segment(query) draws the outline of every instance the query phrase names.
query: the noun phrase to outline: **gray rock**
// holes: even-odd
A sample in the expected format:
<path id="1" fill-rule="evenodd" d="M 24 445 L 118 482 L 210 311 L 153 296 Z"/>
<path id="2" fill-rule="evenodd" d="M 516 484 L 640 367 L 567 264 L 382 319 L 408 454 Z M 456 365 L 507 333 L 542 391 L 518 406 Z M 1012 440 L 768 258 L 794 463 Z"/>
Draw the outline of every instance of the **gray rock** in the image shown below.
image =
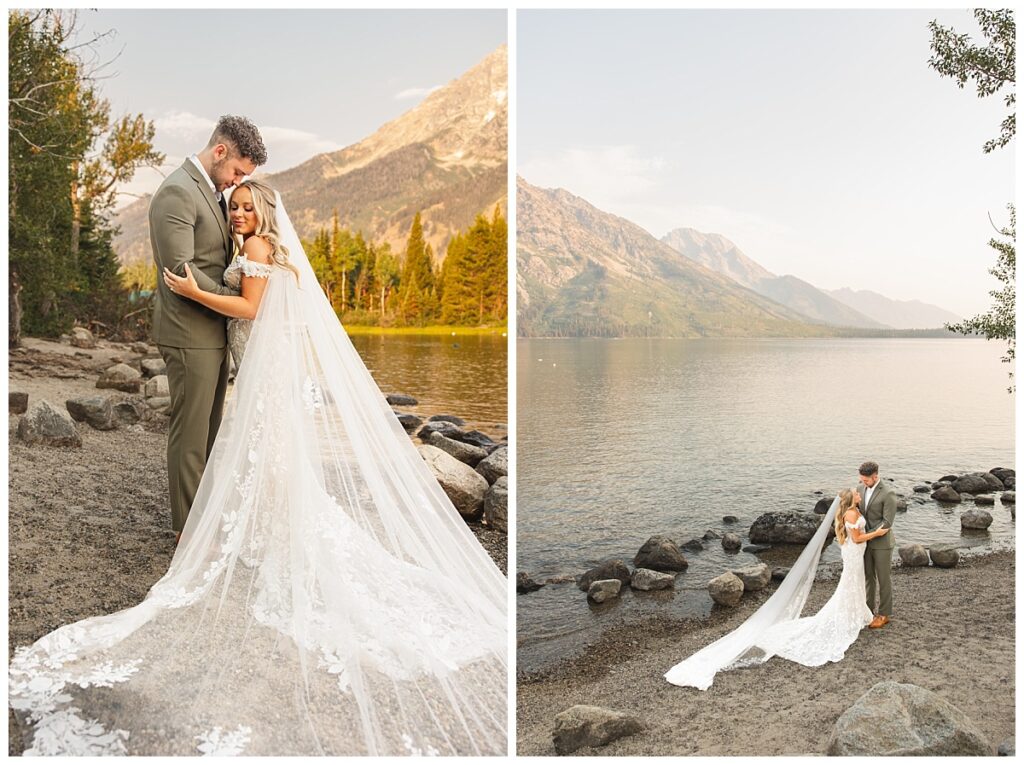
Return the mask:
<path id="1" fill-rule="evenodd" d="M 927 550 L 922 544 L 907 544 L 899 547 L 898 550 L 903 566 L 908 567 L 926 567 L 929 563 L 929 558 Z"/>
<path id="2" fill-rule="evenodd" d="M 958 492 L 950 486 L 942 486 L 931 494 L 931 498 L 943 503 L 958 503 L 962 501 Z"/>
<path id="3" fill-rule="evenodd" d="M 702 541 L 698 539 L 689 539 L 680 546 L 682 550 L 693 552 L 698 552 L 704 550 L 704 545 Z"/>
<path id="4" fill-rule="evenodd" d="M 975 501 L 976 505 L 991 506 L 995 504 L 995 498 L 991 495 L 979 495 L 975 497 Z"/>
<path id="5" fill-rule="evenodd" d="M 533 592 L 542 588 L 544 584 L 536 582 L 525 572 L 521 571 L 516 574 L 516 591 L 521 594 Z"/>
<path id="6" fill-rule="evenodd" d="M 485 449 L 489 452 L 500 446 L 489 436 L 477 430 L 465 431 L 460 430 L 447 435 L 468 444 L 471 444 Z"/>
<path id="7" fill-rule="evenodd" d="M 644 728 L 639 720 L 631 715 L 600 707 L 581 705 L 576 705 L 556 715 L 554 719 L 555 725 L 552 735 L 555 751 L 560 755 L 570 754 L 584 747 L 597 747 L 604 746 L 620 738 L 638 733 Z"/>
<path id="8" fill-rule="evenodd" d="M 588 599 L 599 604 L 618 597 L 623 583 L 617 579 L 595 580 L 589 587 L 587 591 Z"/>
<path id="9" fill-rule="evenodd" d="M 835 498 L 834 496 L 830 497 L 825 497 L 817 501 L 814 507 L 814 513 L 823 515 L 827 513 L 831 505 Z"/>
<path id="10" fill-rule="evenodd" d="M 484 520 L 491 527 L 499 531 L 507 533 L 508 529 L 507 521 L 508 505 L 508 477 L 501 477 L 486 492 L 484 498 Z"/>
<path id="11" fill-rule="evenodd" d="M 754 544 L 743 546 L 742 551 L 752 554 L 758 554 L 772 549 L 770 545 Z"/>
<path id="12" fill-rule="evenodd" d="M 500 478 L 508 475 L 508 451 L 507 447 L 502 447 L 494 450 L 476 465 L 476 469 L 489 483 L 493 483 Z"/>
<path id="13" fill-rule="evenodd" d="M 972 508 L 961 514 L 961 526 L 965 529 L 978 529 L 982 530 L 986 529 L 992 524 L 993 520 L 992 514 L 985 510 L 976 508 Z"/>
<path id="14" fill-rule="evenodd" d="M 953 568 L 959 563 L 960 559 L 959 549 L 953 544 L 939 544 L 929 546 L 929 554 L 933 565 L 937 567 L 948 568 Z"/>
<path id="15" fill-rule="evenodd" d="M 141 360 L 141 368 L 144 377 L 151 378 L 163 375 L 166 375 L 166 364 L 162 358 L 149 358 Z"/>
<path id="16" fill-rule="evenodd" d="M 139 354 L 145 355 L 150 353 L 151 349 L 149 345 L 144 342 L 139 341 L 131 343 L 130 347 L 133 352 Z"/>
<path id="17" fill-rule="evenodd" d="M 431 434 L 435 432 L 450 438 L 462 433 L 462 429 L 452 423 L 444 421 L 437 421 L 435 422 L 426 422 L 423 426 L 416 434 L 423 442 L 428 443 Z"/>
<path id="18" fill-rule="evenodd" d="M 29 397 L 27 393 L 21 392 L 9 391 L 9 414 L 24 414 L 27 410 Z"/>
<path id="19" fill-rule="evenodd" d="M 82 397 L 66 400 L 66 407 L 68 412 L 73 419 L 80 422 L 85 422 L 95 429 L 103 431 L 115 430 L 120 425 L 114 414 L 112 399 L 108 396 L 97 396 L 95 397 Z"/>
<path id="20" fill-rule="evenodd" d="M 386 395 L 387 404 L 394 406 L 416 406 L 419 402 L 414 397 L 398 393 L 392 393 Z"/>
<path id="21" fill-rule="evenodd" d="M 633 589 L 645 591 L 666 589 L 674 586 L 675 577 L 672 574 L 664 573 L 644 568 L 637 568 L 633 573 L 631 579 L 631 586 Z"/>
<path id="22" fill-rule="evenodd" d="M 823 520 L 815 514 L 789 511 L 772 511 L 764 514 L 757 518 L 750 527 L 749 536 L 751 542 L 757 544 L 763 543 L 774 544 L 778 543 L 806 545 L 814 535 Z"/>
<path id="23" fill-rule="evenodd" d="M 940 481 L 932 484 L 932 489 L 937 490 L 944 487 L 948 487 L 952 488 L 952 483 L 948 481 Z"/>
<path id="24" fill-rule="evenodd" d="M 906 499 L 898 496 L 897 503 L 897 511 L 902 512 L 906 512 L 908 508 L 908 503 Z"/>
<path id="25" fill-rule="evenodd" d="M 765 588 L 771 580 L 771 568 L 764 562 L 738 569 L 733 570 L 730 572 L 742 580 L 745 592 L 754 592 Z"/>
<path id="26" fill-rule="evenodd" d="M 169 380 L 167 375 L 158 375 L 147 381 L 145 385 L 145 394 L 146 398 L 164 398 L 170 396 L 169 385 Z"/>
<path id="27" fill-rule="evenodd" d="M 960 477 L 955 474 L 948 474 L 941 477 L 937 482 L 942 483 L 947 483 L 951 485 L 954 482 Z"/>
<path id="28" fill-rule="evenodd" d="M 744 590 L 743 580 L 731 572 L 726 572 L 708 582 L 708 592 L 714 602 L 722 606 L 735 607 L 740 603 Z"/>
<path id="29" fill-rule="evenodd" d="M 718 539 L 722 539 L 722 534 L 716 531 L 712 530 L 706 530 L 702 537 L 702 540 L 707 541 Z"/>
<path id="30" fill-rule="evenodd" d="M 630 584 L 631 577 L 629 569 L 621 559 L 614 559 L 605 561 L 585 573 L 576 579 L 576 584 L 581 591 L 588 591 L 591 584 L 595 581 L 615 578 L 623 584 Z"/>
<path id="31" fill-rule="evenodd" d="M 469 466 L 475 468 L 487 455 L 486 451 L 477 447 L 446 437 L 439 432 L 434 431 L 429 433 L 427 440 L 428 443 L 442 450 Z"/>
<path id="32" fill-rule="evenodd" d="M 773 567 L 771 573 L 772 580 L 776 581 L 780 581 L 784 580 L 789 573 L 791 567 L 783 567 Z"/>
<path id="33" fill-rule="evenodd" d="M 932 490 L 931 485 L 923 484 L 913 486 L 913 493 L 930 493 Z"/>
<path id="34" fill-rule="evenodd" d="M 1015 504 L 1015 491 L 1005 491 L 1000 497 L 1001 503 L 1006 504 Z"/>
<path id="35" fill-rule="evenodd" d="M 675 572 L 687 570 L 688 563 L 674 541 L 667 537 L 660 535 L 656 535 L 651 537 L 643 544 L 634 558 L 634 564 L 636 568 L 646 568 L 664 572 Z"/>
<path id="36" fill-rule="evenodd" d="M 962 476 L 953 482 L 953 488 L 960 493 L 980 494 L 1004 490 L 1003 482 L 996 476 L 990 473 L 979 473 L 970 473 Z"/>
<path id="37" fill-rule="evenodd" d="M 721 544 L 723 548 L 728 551 L 738 551 L 742 546 L 742 540 L 737 534 L 731 533 L 726 533 L 722 538 Z"/>
<path id="38" fill-rule="evenodd" d="M 969 502 L 969 501 L 973 502 L 975 499 L 975 495 L 971 494 L 964 493 L 959 495 L 962 502 Z"/>
<path id="39" fill-rule="evenodd" d="M 992 749 L 982 733 L 964 713 L 933 692 L 914 685 L 885 681 L 875 685 L 840 716 L 835 725 L 826 752 L 834 756 L 923 756 L 965 755 L 986 756 L 992 755 Z"/>
<path id="40" fill-rule="evenodd" d="M 96 347 L 96 341 L 91 331 L 83 327 L 75 327 L 71 329 L 70 338 L 70 344 L 74 347 L 91 349 Z"/>
<path id="41" fill-rule="evenodd" d="M 407 431 L 411 431 L 420 427 L 423 423 L 422 418 L 414 414 L 401 412 L 396 410 L 392 410 L 395 414 L 403 428 Z"/>
<path id="42" fill-rule="evenodd" d="M 479 519 L 483 511 L 484 496 L 488 488 L 487 482 L 471 468 L 435 446 L 425 444 L 417 448 L 453 504 L 463 517 L 472 520 Z"/>
<path id="43" fill-rule="evenodd" d="M 45 400 L 39 400 L 32 404 L 24 415 L 20 417 L 17 430 L 18 437 L 27 444 L 43 444 L 53 446 L 67 446 L 80 447 L 82 443 L 81 438 L 70 415 L 64 410 L 55 407 Z"/>
<path id="44" fill-rule="evenodd" d="M 146 409 L 140 402 L 132 400 L 124 400 L 113 403 L 113 412 L 115 419 L 120 426 L 127 426 L 135 424 L 145 418 Z"/>
<path id="45" fill-rule="evenodd" d="M 99 389 L 113 389 L 136 394 L 142 386 L 142 377 L 139 371 L 125 364 L 116 364 L 103 372 L 96 385 Z"/>
<path id="46" fill-rule="evenodd" d="M 427 421 L 433 422 L 444 421 L 449 422 L 458 426 L 461 427 L 465 425 L 465 421 L 461 418 L 454 415 L 444 414 L 437 414 L 429 417 Z"/>
<path id="47" fill-rule="evenodd" d="M 997 756 L 1015 756 L 1015 737 L 1011 736 L 1011 737 L 1000 743 L 997 750 Z"/>
<path id="48" fill-rule="evenodd" d="M 163 411 L 168 413 L 171 405 L 171 397 L 158 397 L 147 399 L 146 404 L 152 410 L 159 412 Z"/>
<path id="49" fill-rule="evenodd" d="M 723 523 L 729 524 L 733 524 L 738 522 L 738 517 L 731 515 L 723 516 Z"/>

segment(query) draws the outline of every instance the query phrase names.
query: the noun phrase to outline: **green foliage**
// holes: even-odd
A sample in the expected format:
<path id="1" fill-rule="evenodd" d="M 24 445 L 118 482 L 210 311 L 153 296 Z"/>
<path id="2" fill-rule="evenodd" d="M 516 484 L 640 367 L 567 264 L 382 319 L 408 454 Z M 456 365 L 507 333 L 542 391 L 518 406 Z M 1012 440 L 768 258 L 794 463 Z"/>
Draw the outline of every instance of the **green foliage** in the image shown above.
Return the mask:
<path id="1" fill-rule="evenodd" d="M 367 242 L 360 231 L 354 233 L 339 225 L 336 213 L 330 229 L 321 229 L 312 240 L 304 241 L 303 245 L 318 280 L 339 317 L 345 324 L 390 327 L 423 327 L 438 324 L 472 326 L 505 322 L 507 315 L 507 224 L 497 207 L 490 221 L 480 214 L 470 231 L 455 234 L 449 243 L 445 260 L 439 274 L 434 270 L 432 249 L 426 241 L 420 213 L 414 217 L 402 261 L 392 253 L 389 245 Z"/>
<path id="2" fill-rule="evenodd" d="M 994 299 L 993 305 L 988 312 L 955 324 L 946 325 L 949 330 L 964 334 L 982 334 L 988 339 L 1005 340 L 1008 344 L 1008 350 L 1001 360 L 1012 365 L 1015 359 L 1015 208 L 1012 204 L 1008 206 L 1010 217 L 1010 224 L 998 231 L 1003 239 L 993 237 L 988 243 L 997 253 L 997 263 L 989 272 L 1001 282 L 1002 287 L 989 293 Z M 1014 386 L 1010 385 L 1009 391 L 1013 392 Z M 1013 378 L 1012 366 L 1009 377 Z"/>
<path id="3" fill-rule="evenodd" d="M 164 158 L 152 148 L 153 126 L 139 115 L 111 123 L 109 103 L 101 98 L 91 71 L 82 55 L 95 41 L 75 42 L 75 12 L 47 10 L 9 11 L 9 98 L 8 102 L 9 210 L 9 294 L 10 300 L 9 345 L 18 345 L 22 331 L 53 337 L 77 322 L 115 326 L 113 312 L 127 304 L 113 253 L 108 218 L 118 184 L 129 181 L 138 167 L 161 162 Z"/>
<path id="4" fill-rule="evenodd" d="M 1015 134 L 1015 22 L 1012 10 L 975 9 L 974 14 L 982 34 L 987 42 L 984 46 L 975 44 L 968 34 L 959 34 L 951 28 L 943 27 L 934 20 L 928 24 L 932 34 L 931 47 L 933 54 L 927 63 L 942 75 L 954 78 L 961 89 L 970 81 L 974 80 L 979 98 L 995 94 L 1006 85 L 1010 86 L 1003 100 L 1009 111 L 1001 124 L 999 137 L 985 143 L 983 149 L 986 153 L 1008 144 Z"/>

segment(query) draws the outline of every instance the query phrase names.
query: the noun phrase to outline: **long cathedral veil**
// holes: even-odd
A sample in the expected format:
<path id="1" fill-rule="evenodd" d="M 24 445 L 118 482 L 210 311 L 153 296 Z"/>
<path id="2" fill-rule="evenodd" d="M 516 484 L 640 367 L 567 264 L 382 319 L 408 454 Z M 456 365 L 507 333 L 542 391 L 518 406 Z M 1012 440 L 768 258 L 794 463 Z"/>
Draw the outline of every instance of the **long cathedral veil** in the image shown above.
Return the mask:
<path id="1" fill-rule="evenodd" d="M 347 755 L 505 754 L 507 729 L 507 581 L 465 524 L 410 441 L 351 344 L 318 283 L 279 197 L 276 212 L 282 241 L 300 274 L 276 266 L 271 273 L 214 447 L 170 568 L 138 607 L 65 626 L 16 651 L 9 670 L 10 702 L 25 730 L 27 754 L 172 754 Z"/>
<path id="2" fill-rule="evenodd" d="M 774 593 L 749 617 L 735 629 L 692 655 L 669 670 L 664 676 L 667 681 L 678 686 L 690 686 L 703 690 L 710 688 L 717 672 L 763 663 L 773 655 L 758 646 L 758 639 L 768 628 L 780 623 L 798 619 L 809 596 L 822 550 L 832 526 L 840 501 L 838 495 L 831 504 L 820 525 Z"/>

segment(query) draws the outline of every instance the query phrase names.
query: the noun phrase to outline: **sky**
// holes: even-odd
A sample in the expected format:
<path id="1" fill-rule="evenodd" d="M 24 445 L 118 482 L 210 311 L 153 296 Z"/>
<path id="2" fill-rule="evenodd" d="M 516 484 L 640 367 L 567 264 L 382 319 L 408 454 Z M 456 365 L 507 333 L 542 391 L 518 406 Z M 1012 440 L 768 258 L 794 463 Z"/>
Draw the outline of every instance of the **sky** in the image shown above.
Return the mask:
<path id="1" fill-rule="evenodd" d="M 997 135 L 1006 110 L 1001 94 L 980 100 L 971 85 L 962 90 L 928 66 L 931 18 L 981 38 L 971 13 L 956 10 L 852 11 L 532 11 L 519 11 L 517 19 L 517 172 L 535 186 L 564 188 L 597 206 L 637 223 L 657 237 L 682 226 L 722 234 L 770 272 L 795 275 L 825 289 L 869 289 L 896 299 L 921 299 L 965 316 L 988 310 L 997 281 L 987 273 L 996 258 L 987 241 L 1009 220 L 1005 205 L 1014 199 L 1014 145 L 984 155 L 981 145 Z"/>
<path id="2" fill-rule="evenodd" d="M 99 88 L 111 104 L 113 115 L 141 113 L 156 124 L 156 148 L 168 156 L 162 172 L 141 171 L 119 198 L 119 207 L 133 202 L 136 194 L 154 191 L 164 175 L 205 145 L 219 115 L 244 114 L 260 127 L 270 160 L 260 171 L 273 173 L 297 165 L 320 153 L 339 149 L 367 137 L 386 122 L 411 109 L 432 90 L 460 76 L 506 41 L 507 20 L 505 10 L 416 11 L 301 10 L 277 11 L 235 10 L 79 10 L 80 42 L 103 35 L 92 48 L 95 62 L 103 64 Z"/>

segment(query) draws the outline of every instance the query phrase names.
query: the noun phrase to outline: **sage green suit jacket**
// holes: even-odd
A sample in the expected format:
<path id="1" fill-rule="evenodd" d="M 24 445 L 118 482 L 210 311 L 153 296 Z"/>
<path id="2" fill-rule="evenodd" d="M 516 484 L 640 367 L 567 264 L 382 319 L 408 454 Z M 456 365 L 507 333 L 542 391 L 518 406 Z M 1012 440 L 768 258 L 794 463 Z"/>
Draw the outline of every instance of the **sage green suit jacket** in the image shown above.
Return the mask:
<path id="1" fill-rule="evenodd" d="M 872 531 L 884 526 L 892 529 L 897 511 L 897 495 L 888 484 L 880 478 L 878 483 L 873 491 L 867 506 L 862 510 L 866 520 L 866 531 Z M 895 548 L 894 532 L 890 530 L 887 534 L 867 542 L 867 548 L 879 550 L 891 549 Z M 866 489 L 862 486 L 860 490 L 862 494 Z"/>
<path id="2" fill-rule="evenodd" d="M 189 158 L 165 179 L 151 200 L 148 214 L 153 255 L 158 271 L 152 328 L 152 340 L 158 345 L 180 348 L 223 348 L 226 344 L 226 317 L 195 302 L 172 293 L 163 282 L 162 269 L 166 267 L 179 276 L 183 276 L 186 262 L 201 289 L 223 295 L 236 295 L 240 293 L 223 285 L 222 276 L 230 260 L 232 244 L 227 222 L 213 192 L 199 170 Z"/>

